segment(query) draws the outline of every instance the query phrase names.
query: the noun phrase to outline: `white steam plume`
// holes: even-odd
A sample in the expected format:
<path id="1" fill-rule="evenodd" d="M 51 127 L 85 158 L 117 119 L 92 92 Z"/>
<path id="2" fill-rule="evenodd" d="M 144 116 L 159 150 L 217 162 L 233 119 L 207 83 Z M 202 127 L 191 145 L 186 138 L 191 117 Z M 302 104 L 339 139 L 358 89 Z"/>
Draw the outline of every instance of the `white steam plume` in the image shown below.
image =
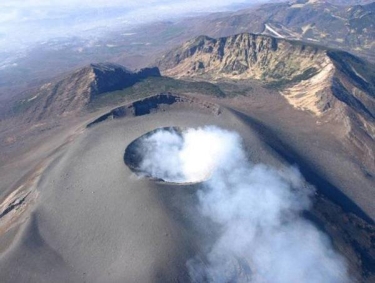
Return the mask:
<path id="1" fill-rule="evenodd" d="M 187 262 L 192 282 L 206 282 L 301 283 L 340 283 L 349 282 L 344 258 L 334 251 L 328 238 L 311 223 L 300 216 L 301 212 L 309 208 L 312 189 L 306 185 L 298 170 L 294 168 L 282 171 L 271 168 L 265 165 L 254 165 L 249 162 L 241 145 L 241 139 L 238 134 L 214 127 L 206 127 L 197 129 L 189 129 L 180 133 L 172 131 L 158 131 L 143 140 L 146 157 L 141 165 L 141 169 L 155 177 L 174 182 L 195 182 L 205 180 L 198 192 L 199 203 L 198 209 L 205 219 L 216 224 L 220 231 L 205 254 L 196 256 Z"/>

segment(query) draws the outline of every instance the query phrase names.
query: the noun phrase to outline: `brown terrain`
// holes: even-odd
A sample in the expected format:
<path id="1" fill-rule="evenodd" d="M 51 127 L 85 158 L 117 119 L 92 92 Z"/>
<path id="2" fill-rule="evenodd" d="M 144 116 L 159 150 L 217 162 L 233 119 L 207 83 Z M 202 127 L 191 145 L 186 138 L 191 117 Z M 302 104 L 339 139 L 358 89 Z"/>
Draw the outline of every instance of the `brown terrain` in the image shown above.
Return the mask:
<path id="1" fill-rule="evenodd" d="M 254 6 L 234 12 L 225 12 L 190 18 L 184 20 L 166 21 L 144 25 L 130 30 L 125 30 L 125 35 L 118 31 L 110 32 L 103 38 L 99 38 L 95 45 L 88 47 L 88 42 L 79 38 L 64 38 L 50 42 L 46 45 L 38 45 L 34 47 L 24 56 L 16 60 L 17 66 L 0 70 L 0 98 L 2 102 L 0 106 L 0 118 L 8 114 L 6 110 L 11 106 L 7 100 L 17 99 L 32 88 L 44 83 L 48 83 L 56 76 L 87 65 L 92 62 L 115 62 L 133 69 L 149 65 L 162 54 L 168 50 L 192 38 L 202 35 L 213 37 L 228 36 L 245 32 L 270 35 L 275 37 L 302 41 L 326 46 L 349 52 L 367 60 L 375 62 L 374 47 L 374 1 L 341 1 L 294 1 L 290 2 L 278 1 L 272 4 L 268 3 Z M 117 47 L 106 47 L 108 45 Z"/>
<path id="2" fill-rule="evenodd" d="M 308 1 L 303 0 L 297 1 L 274 3 L 267 3 L 254 8 L 246 9 L 231 13 L 225 13 L 213 15 L 205 19 L 193 21 L 192 28 L 195 33 L 208 35 L 214 37 L 230 36 L 231 35 L 246 32 L 269 35 L 279 38 L 302 41 L 334 48 L 349 52 L 373 61 L 374 59 L 374 51 L 375 4 L 369 0 L 367 3 L 350 3 L 343 5 L 337 1 Z"/>
<path id="3" fill-rule="evenodd" d="M 318 117 L 324 116 L 326 121 L 337 120 L 342 122 L 342 128 L 346 135 L 357 147 L 356 156 L 363 156 L 362 160 L 374 173 L 374 150 L 371 145 L 375 136 L 374 120 L 375 116 L 375 75 L 375 66 L 360 59 L 348 53 L 327 49 L 298 42 L 284 40 L 262 35 L 246 34 L 241 34 L 233 36 L 216 39 L 202 36 L 190 41 L 166 54 L 159 63 L 164 75 L 180 78 L 184 77 L 213 80 L 227 79 L 240 81 L 246 79 L 260 80 L 268 87 L 277 88 L 280 94 L 296 109 L 307 111 Z M 357 135 L 356 131 L 363 132 Z"/>
<path id="4" fill-rule="evenodd" d="M 169 51 L 157 60 L 157 68 L 149 68 L 134 72 L 116 64 L 91 64 L 29 90 L 23 99 L 14 104 L 14 115 L 0 120 L 1 157 L 0 162 L 0 276 L 3 282 L 189 282 L 186 262 L 204 246 L 204 238 L 193 218 L 192 206 L 196 201 L 196 185 L 175 186 L 136 177 L 124 163 L 124 151 L 131 142 L 148 132 L 160 127 L 194 127 L 213 125 L 236 131 L 241 135 L 250 160 L 255 163 L 263 163 L 279 168 L 296 164 L 306 181 L 316 187 L 312 209 L 303 215 L 329 236 L 336 250 L 346 258 L 353 282 L 375 282 L 375 141 L 375 65 L 344 51 L 294 40 L 266 35 L 242 33 L 233 36 L 217 38 L 199 36 Z M 311 5 L 300 2 L 298 9 Z"/>

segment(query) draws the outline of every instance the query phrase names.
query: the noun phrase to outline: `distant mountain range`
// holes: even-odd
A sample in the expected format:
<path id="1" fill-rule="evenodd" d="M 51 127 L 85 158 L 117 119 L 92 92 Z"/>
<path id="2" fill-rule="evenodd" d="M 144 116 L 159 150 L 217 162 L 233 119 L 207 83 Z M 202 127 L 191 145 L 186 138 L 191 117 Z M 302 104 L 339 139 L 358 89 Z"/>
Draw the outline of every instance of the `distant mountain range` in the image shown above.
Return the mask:
<path id="1" fill-rule="evenodd" d="M 199 31 L 203 34 L 215 37 L 227 36 L 239 33 L 247 32 L 271 35 L 275 37 L 309 42 L 340 49 L 366 57 L 371 60 L 375 60 L 375 2 L 362 5 L 354 5 L 350 6 L 340 5 L 350 1 L 306 1 L 302 1 L 265 4 L 258 7 L 240 11 L 233 13 L 213 14 L 207 19 L 197 19 L 190 24 L 196 33 Z"/>
<path id="2" fill-rule="evenodd" d="M 141 133 L 153 125 L 175 124 L 174 115 L 180 115 L 187 126 L 194 115 L 210 116 L 209 120 L 251 133 L 246 139 L 256 138 L 254 145 L 263 143 L 255 161 L 268 155 L 280 155 L 280 161 L 298 166 L 307 181 L 318 188 L 314 196 L 314 212 L 303 215 L 328 234 L 335 246 L 348 260 L 349 269 L 359 278 L 357 282 L 375 282 L 375 245 L 374 206 L 372 200 L 375 176 L 375 3 L 355 2 L 359 5 L 345 6 L 346 0 L 333 1 L 299 1 L 291 3 L 279 2 L 237 12 L 213 14 L 206 18 L 194 18 L 184 21 L 144 27 L 135 34 L 127 35 L 126 43 L 143 42 L 132 49 L 138 52 L 133 58 L 146 57 L 152 67 L 131 71 L 119 64 L 99 63 L 82 66 L 71 58 L 72 50 L 65 51 L 63 58 L 81 66 L 56 76 L 59 68 L 47 58 L 43 64 L 48 64 L 48 71 L 36 63 L 27 67 L 43 79 L 25 88 L 13 106 L 13 113 L 0 120 L 0 162 L 2 181 L 11 184 L 29 171 L 29 165 L 34 163 L 39 172 L 41 157 L 57 155 L 71 140 L 77 146 L 75 137 L 92 135 L 94 144 L 102 134 L 112 140 L 111 120 L 131 116 L 132 126 Z M 5 202 L 3 216 L 22 207 L 25 197 Z M 55 188 L 57 203 L 63 195 L 79 191 L 81 184 L 69 186 L 64 184 L 65 191 Z M 124 150 L 123 137 L 129 134 L 126 124 L 122 129 L 118 159 L 108 163 L 119 164 Z M 113 52 L 113 61 L 122 64 L 123 49 Z M 16 84 L 23 78 L 18 71 L 7 77 Z M 108 123 L 107 130 L 98 135 L 95 129 L 103 122 Z M 81 158 L 73 151 L 67 151 L 75 159 Z M 16 182 L 18 188 L 29 188 L 28 182 L 21 186 Z M 42 188 L 43 201 L 48 198 Z M 89 180 L 96 183 L 102 176 Z M 61 163 L 51 166 L 53 172 Z M 99 197 L 94 209 L 102 203 Z M 158 116 L 139 117 L 150 113 Z M 41 182 L 49 182 L 45 174 Z M 89 195 L 96 196 L 90 186 Z M 74 200 L 84 199 L 80 193 Z M 99 51 L 96 59 L 104 58 Z M 23 251 L 16 259 L 25 257 Z M 66 173 L 64 181 L 72 177 Z M 51 177 L 51 184 L 55 184 L 55 177 Z M 54 78 L 44 77 L 43 72 Z M 39 249 L 31 254 L 41 253 Z"/>
<path id="3" fill-rule="evenodd" d="M 244 33 L 237 35 L 215 39 L 204 36 L 198 37 L 167 53 L 159 62 L 159 66 L 165 75 L 179 78 L 184 77 L 213 80 L 223 79 L 224 78 L 237 80 L 244 79 L 254 79 L 263 81 L 266 85 L 280 89 L 291 103 L 298 108 L 308 110 L 319 116 L 334 106 L 334 100 L 338 100 L 351 106 L 358 113 L 370 119 L 375 119 L 375 66 L 348 53 L 299 42 L 276 38 L 269 36 Z M 309 94 L 305 96 L 301 94 Z"/>
<path id="4" fill-rule="evenodd" d="M 216 81 L 225 80 L 237 81 L 251 79 L 261 81 L 267 87 L 276 88 L 292 106 L 298 109 L 310 112 L 317 116 L 324 115 L 328 118 L 342 121 L 348 137 L 357 144 L 368 164 L 372 164 L 375 152 L 371 145 L 375 137 L 375 65 L 367 62 L 346 52 L 329 49 L 309 44 L 262 35 L 244 33 L 237 35 L 215 39 L 205 36 L 198 37 L 165 54 L 158 63 L 163 75 L 179 78 L 185 78 Z"/>
<path id="5" fill-rule="evenodd" d="M 81 113 L 89 103 L 102 94 L 127 88 L 148 77 L 160 77 L 159 68 L 163 75 L 179 79 L 218 82 L 225 80 L 231 82 L 246 80 L 255 80 L 262 83 L 267 88 L 275 89 L 295 108 L 304 111 L 308 111 L 319 117 L 341 121 L 350 141 L 355 143 L 360 155 L 371 166 L 375 153 L 371 145 L 375 137 L 375 65 L 348 53 L 299 41 L 295 41 L 264 35 L 244 33 L 215 39 L 205 36 L 197 37 L 168 52 L 158 60 L 157 67 L 143 69 L 137 72 L 132 72 L 119 65 L 107 63 L 90 65 L 43 85 L 24 99 L 17 102 L 15 107 L 27 121 L 39 121 L 45 119 L 75 115 Z"/>
<path id="6" fill-rule="evenodd" d="M 277 90 L 293 107 L 330 120 L 342 121 L 343 128 L 350 143 L 355 145 L 363 161 L 372 168 L 375 154 L 372 144 L 375 139 L 375 65 L 340 49 L 353 50 L 365 57 L 372 56 L 375 34 L 375 3 L 350 7 L 330 4 L 322 1 L 298 1 L 291 3 L 264 4 L 255 9 L 245 10 L 230 14 L 214 14 L 204 21 L 200 18 L 194 19 L 189 25 L 203 33 L 215 34 L 238 33 L 235 35 L 212 38 L 208 36 L 198 36 L 167 52 L 156 61 L 157 67 L 148 68 L 133 72 L 120 65 L 107 63 L 91 64 L 25 92 L 24 99 L 17 101 L 13 108 L 16 113 L 22 113 L 25 120 L 29 122 L 80 114 L 93 100 L 103 94 L 126 88 L 148 77 L 160 77 L 159 68 L 163 75 L 179 79 L 215 82 L 225 80 L 231 81 L 256 80 L 266 87 Z M 238 32 L 242 30 L 255 30 L 260 33 Z M 181 41 L 188 33 L 183 33 L 180 37 Z M 345 38 L 341 44 L 339 38 Z M 196 33 L 193 28 L 189 33 Z"/>
<path id="7" fill-rule="evenodd" d="M 270 35 L 274 37 L 303 41 L 347 51 L 367 60 L 375 62 L 375 17 L 374 13 L 375 3 L 370 1 L 354 1 L 339 0 L 335 1 L 304 1 L 268 3 L 234 12 L 215 13 L 207 16 L 190 18 L 186 20 L 163 22 L 139 27 L 125 33 L 111 32 L 99 39 L 94 44 L 78 38 L 66 39 L 42 45 L 17 59 L 9 63 L 11 67 L 0 69 L 0 99 L 5 100 L 11 98 L 9 92 L 14 95 L 37 85 L 65 72 L 84 66 L 91 62 L 117 62 L 133 68 L 139 68 L 152 63 L 159 55 L 171 48 L 199 35 L 204 35 L 215 37 L 228 36 L 245 32 Z"/>

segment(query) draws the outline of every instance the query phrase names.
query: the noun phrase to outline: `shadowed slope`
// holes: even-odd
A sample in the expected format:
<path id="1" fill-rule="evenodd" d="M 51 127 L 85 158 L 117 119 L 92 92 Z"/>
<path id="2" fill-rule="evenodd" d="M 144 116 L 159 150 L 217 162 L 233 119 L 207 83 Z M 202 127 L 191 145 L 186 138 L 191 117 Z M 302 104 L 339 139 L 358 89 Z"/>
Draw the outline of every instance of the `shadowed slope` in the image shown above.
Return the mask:
<path id="1" fill-rule="evenodd" d="M 43 85 L 33 96 L 26 100 L 19 101 L 15 107 L 26 112 L 26 120 L 31 121 L 35 121 L 62 116 L 70 116 L 75 115 L 82 111 L 88 104 L 101 94 L 123 89 L 133 85 L 141 80 L 151 76 L 160 76 L 158 68 L 148 68 L 135 72 L 130 71 L 120 65 L 108 63 L 102 63 L 98 64 L 92 64 L 69 74 L 63 79 Z"/>

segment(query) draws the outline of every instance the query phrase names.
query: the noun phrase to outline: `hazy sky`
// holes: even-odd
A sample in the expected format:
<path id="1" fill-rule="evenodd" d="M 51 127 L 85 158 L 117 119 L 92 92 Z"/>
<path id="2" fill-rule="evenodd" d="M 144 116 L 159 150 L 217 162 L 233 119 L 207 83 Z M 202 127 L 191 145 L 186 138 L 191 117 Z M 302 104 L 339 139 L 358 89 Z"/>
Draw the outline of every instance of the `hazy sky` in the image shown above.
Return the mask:
<path id="1" fill-rule="evenodd" d="M 199 13 L 203 13 L 233 9 L 240 4 L 250 4 L 257 1 L 245 0 L 165 0 L 90 0 L 10 0 L 0 1 L 0 47 L 2 51 L 13 50 L 14 48 L 27 46 L 35 42 L 49 39 L 54 37 L 75 35 L 82 36 L 82 35 L 95 34 L 97 28 L 101 28 L 105 29 L 109 27 L 134 25 L 139 23 L 172 18 Z"/>

